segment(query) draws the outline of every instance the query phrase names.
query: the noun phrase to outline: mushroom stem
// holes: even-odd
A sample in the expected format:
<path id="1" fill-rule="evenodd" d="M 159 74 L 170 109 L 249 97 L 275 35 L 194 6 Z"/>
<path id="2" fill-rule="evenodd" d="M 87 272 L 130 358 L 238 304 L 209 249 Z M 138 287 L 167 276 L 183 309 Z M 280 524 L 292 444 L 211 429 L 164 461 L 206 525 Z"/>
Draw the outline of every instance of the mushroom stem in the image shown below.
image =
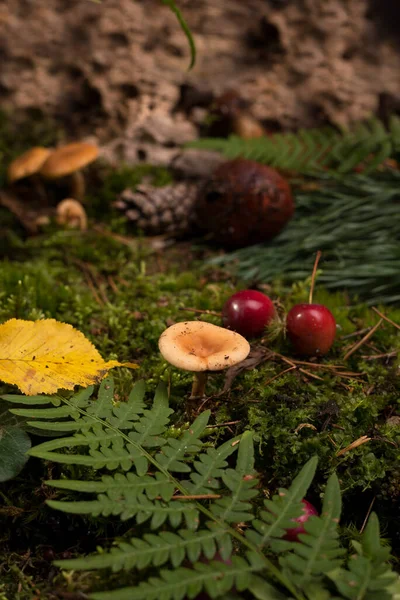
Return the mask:
<path id="1" fill-rule="evenodd" d="M 205 386 L 207 381 L 208 375 L 206 371 L 202 371 L 200 372 L 195 372 L 193 381 L 191 394 L 190 399 L 202 397 L 205 395 Z"/>
<path id="2" fill-rule="evenodd" d="M 76 171 L 71 174 L 71 197 L 81 201 L 83 200 L 85 192 L 85 183 L 83 175 L 81 171 Z"/>

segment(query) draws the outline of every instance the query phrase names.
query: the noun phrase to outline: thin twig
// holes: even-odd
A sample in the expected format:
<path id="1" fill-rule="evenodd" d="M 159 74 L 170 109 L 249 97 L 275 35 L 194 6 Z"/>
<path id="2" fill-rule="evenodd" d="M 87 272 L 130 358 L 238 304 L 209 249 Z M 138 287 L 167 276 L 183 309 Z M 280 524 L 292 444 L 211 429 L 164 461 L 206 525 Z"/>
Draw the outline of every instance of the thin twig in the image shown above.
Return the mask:
<path id="1" fill-rule="evenodd" d="M 377 313 L 380 317 L 392 325 L 396 328 L 400 330 L 400 325 L 396 323 L 381 312 L 375 307 L 372 307 L 372 310 Z"/>
<path id="2" fill-rule="evenodd" d="M 375 326 L 358 342 L 351 348 L 349 350 L 345 355 L 343 359 L 346 360 L 365 343 L 375 332 L 379 327 L 383 321 L 382 317 Z"/>
<path id="3" fill-rule="evenodd" d="M 237 421 L 233 421 L 211 425 L 207 425 L 206 428 L 212 428 L 228 426 L 240 423 L 241 421 L 239 420 L 235 420 Z"/>
<path id="4" fill-rule="evenodd" d="M 297 368 L 296 365 L 292 365 L 294 366 L 291 366 L 277 374 L 268 380 L 266 381 L 264 385 L 268 385 L 278 378 L 285 374 L 286 373 L 296 369 Z"/>
<path id="5" fill-rule="evenodd" d="M 360 534 L 362 534 L 369 518 L 373 506 L 376 499 L 376 497 L 374 497 L 371 502 L 369 507 L 365 518 L 360 530 Z"/>
<path id="6" fill-rule="evenodd" d="M 346 335 L 340 336 L 340 339 L 343 340 L 349 339 L 357 336 L 366 333 L 372 329 L 372 326 L 369 326 Z"/>
<path id="7" fill-rule="evenodd" d="M 371 438 L 365 435 L 359 438 L 350 444 L 346 447 L 337 452 L 336 456 L 338 457 L 343 455 L 349 451 L 371 440 Z"/>
<path id="8" fill-rule="evenodd" d="M 196 495 L 178 495 L 172 496 L 171 500 L 194 500 L 213 499 L 217 499 L 221 498 L 221 495 L 217 494 L 200 494 Z M 161 500 L 162 498 L 161 496 L 156 498 L 156 499 Z"/>
<path id="9" fill-rule="evenodd" d="M 318 264 L 321 257 L 322 253 L 319 249 L 317 252 L 315 261 L 312 274 L 311 281 L 309 296 L 309 304 L 312 304 L 313 293 L 314 289 L 315 280 Z"/>
<path id="10" fill-rule="evenodd" d="M 324 379 L 302 368 L 297 369 L 305 375 L 318 380 L 323 381 L 324 381 Z"/>
<path id="11" fill-rule="evenodd" d="M 201 314 L 205 314 L 214 316 L 221 317 L 221 313 L 218 312 L 205 309 L 199 309 L 187 307 L 179 307 L 179 310 L 191 312 Z"/>
<path id="12" fill-rule="evenodd" d="M 362 355 L 362 358 L 368 361 L 368 360 L 372 360 L 384 358 L 390 358 L 394 357 L 400 352 L 400 348 L 386 353 L 377 354 L 373 355 Z"/>

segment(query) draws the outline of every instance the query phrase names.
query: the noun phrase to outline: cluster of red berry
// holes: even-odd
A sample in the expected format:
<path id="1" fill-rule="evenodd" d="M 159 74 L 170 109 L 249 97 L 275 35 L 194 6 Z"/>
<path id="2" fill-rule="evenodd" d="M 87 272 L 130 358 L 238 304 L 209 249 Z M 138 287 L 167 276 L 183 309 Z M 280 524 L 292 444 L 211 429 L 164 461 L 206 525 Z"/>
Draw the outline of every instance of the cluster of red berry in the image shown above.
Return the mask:
<path id="1" fill-rule="evenodd" d="M 333 315 L 327 307 L 321 304 L 305 303 L 292 306 L 286 317 L 286 331 L 295 351 L 303 356 L 320 356 L 326 354 L 334 342 L 336 331 L 336 323 Z M 256 290 L 242 290 L 232 295 L 224 304 L 222 312 L 223 325 L 228 328 L 237 332 L 247 338 L 257 337 L 265 333 L 266 327 L 271 324 L 276 314 L 274 304 L 268 296 Z"/>

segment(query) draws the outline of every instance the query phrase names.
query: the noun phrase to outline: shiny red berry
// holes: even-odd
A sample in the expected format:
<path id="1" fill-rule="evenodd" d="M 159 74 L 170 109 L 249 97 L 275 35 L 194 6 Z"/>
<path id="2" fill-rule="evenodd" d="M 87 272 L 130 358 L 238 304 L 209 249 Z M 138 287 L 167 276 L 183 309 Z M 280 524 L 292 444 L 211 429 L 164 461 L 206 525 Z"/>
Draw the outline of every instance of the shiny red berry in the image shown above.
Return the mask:
<path id="1" fill-rule="evenodd" d="M 308 521 L 311 516 L 318 516 L 318 513 L 316 509 L 311 503 L 304 499 L 302 500 L 303 506 L 303 514 L 292 520 L 300 525 L 289 529 L 283 539 L 290 541 L 299 541 L 299 535 L 305 533 L 305 529 L 303 524 Z"/>
<path id="2" fill-rule="evenodd" d="M 336 333 L 336 323 L 333 315 L 324 305 L 312 304 L 300 304 L 293 307 L 289 312 L 286 319 L 286 327 L 288 336 L 297 353 L 306 356 L 317 356 L 326 354 L 330 349 L 333 344 Z"/>
<path id="3" fill-rule="evenodd" d="M 222 320 L 224 327 L 237 332 L 247 338 L 255 337 L 263 334 L 267 325 L 272 319 L 275 313 L 275 309 L 273 303 L 267 295 L 255 290 L 242 290 L 232 295 L 225 303 L 222 310 Z"/>

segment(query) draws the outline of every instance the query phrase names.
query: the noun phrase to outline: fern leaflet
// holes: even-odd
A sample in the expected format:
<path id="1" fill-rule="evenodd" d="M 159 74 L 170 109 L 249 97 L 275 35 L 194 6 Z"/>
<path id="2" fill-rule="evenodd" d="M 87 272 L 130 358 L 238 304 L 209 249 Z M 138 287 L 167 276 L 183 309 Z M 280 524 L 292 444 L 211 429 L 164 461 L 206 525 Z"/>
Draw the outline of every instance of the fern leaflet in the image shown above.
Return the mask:
<path id="1" fill-rule="evenodd" d="M 47 501 L 51 507 L 72 514 L 113 516 L 125 520 L 134 520 L 136 537 L 127 537 L 91 556 L 55 562 L 62 568 L 77 570 L 110 569 L 115 572 L 134 571 L 136 586 L 91 593 L 92 600 L 178 600 L 197 597 L 202 591 L 212 598 L 233 599 L 235 594 L 245 592 L 258 600 L 372 600 L 375 590 L 383 600 L 394 598 L 398 582 L 388 566 L 389 550 L 380 546 L 377 519 L 372 516 L 360 545 L 354 544 L 357 555 L 350 560 L 347 569 L 342 566 L 343 551 L 339 546 L 337 528 L 341 506 L 340 493 L 337 478 L 332 475 L 327 484 L 321 517 L 310 517 L 298 544 L 281 539 L 302 509 L 301 499 L 305 496 L 316 469 L 317 458 L 310 459 L 287 490 L 282 489 L 270 500 L 266 500 L 258 518 L 254 519 L 253 499 L 259 494 L 257 474 L 254 469 L 254 451 L 252 433 L 248 432 L 215 448 L 204 449 L 201 440 L 209 419 L 209 411 L 203 412 L 177 440 L 166 435 L 170 413 L 166 387 L 160 384 L 150 409 L 144 403 L 145 390 L 142 382 L 136 383 L 126 403 L 114 402 L 112 379 L 106 379 L 100 387 L 97 400 L 92 395 L 93 389 L 82 390 L 70 398 L 37 398 L 36 404 L 19 396 L 5 396 L 7 401 L 24 405 L 11 411 L 32 420 L 28 424 L 53 432 L 58 427 L 70 433 L 69 437 L 56 438 L 35 447 L 30 454 L 47 460 L 107 469 L 113 473 L 102 473 L 93 480 L 50 480 L 47 484 L 66 493 L 67 498 Z M 272 553 L 281 554 L 275 565 L 262 551 L 268 544 Z M 333 598 L 329 592 L 335 584 L 341 597 Z M 237 542 L 244 549 L 240 556 L 235 554 Z M 245 534 L 234 526 L 245 523 Z M 237 451 L 236 464 L 231 456 Z"/>
<path id="2" fill-rule="evenodd" d="M 378 596 L 382 600 L 389 600 L 392 596 L 387 590 L 390 585 L 396 581 L 397 577 L 389 568 L 387 562 L 390 557 L 390 549 L 381 545 L 378 519 L 372 512 L 362 538 L 361 544 L 353 542 L 356 552 L 350 559 L 348 563 L 348 570 L 338 569 L 328 574 L 344 598 L 351 600 L 361 600 L 373 598 Z"/>
<path id="3" fill-rule="evenodd" d="M 309 486 L 314 476 L 317 464 L 317 460 L 315 456 L 303 468 L 293 481 L 290 490 L 280 489 L 278 494 L 273 497 L 272 500 L 265 500 L 264 503 L 267 511 L 261 512 L 261 520 L 255 519 L 252 523 L 253 529 L 248 530 L 246 534 L 248 538 L 259 547 L 263 547 L 274 539 L 281 539 L 289 528 L 293 526 L 293 520 L 302 514 L 302 505 L 301 501 L 304 497 Z M 281 541 L 279 547 L 277 543 L 273 546 L 274 550 L 287 549 L 284 541 Z"/>
<path id="4" fill-rule="evenodd" d="M 351 171 L 361 163 L 365 172 L 370 172 L 378 167 L 383 161 L 399 152 L 400 148 L 400 119 L 394 115 L 390 120 L 388 131 L 378 119 L 372 119 L 365 123 L 360 123 L 348 131 L 338 131 L 332 128 L 301 130 L 295 134 L 291 133 L 285 133 L 251 139 L 243 139 L 237 136 L 232 136 L 227 139 L 209 138 L 202 139 L 191 142 L 188 146 L 193 147 L 219 151 L 229 158 L 235 158 L 240 157 L 268 164 L 276 168 L 307 174 L 313 174 L 329 169 L 343 174 Z"/>
<path id="5" fill-rule="evenodd" d="M 284 568 L 291 580 L 300 588 L 316 577 L 333 569 L 341 564 L 345 550 L 340 548 L 337 529 L 341 511 L 341 501 L 339 483 L 336 475 L 332 475 L 327 482 L 321 517 L 311 516 L 304 525 L 306 533 L 298 535 L 302 544 L 290 543 L 292 552 L 280 558 L 280 563 Z"/>

